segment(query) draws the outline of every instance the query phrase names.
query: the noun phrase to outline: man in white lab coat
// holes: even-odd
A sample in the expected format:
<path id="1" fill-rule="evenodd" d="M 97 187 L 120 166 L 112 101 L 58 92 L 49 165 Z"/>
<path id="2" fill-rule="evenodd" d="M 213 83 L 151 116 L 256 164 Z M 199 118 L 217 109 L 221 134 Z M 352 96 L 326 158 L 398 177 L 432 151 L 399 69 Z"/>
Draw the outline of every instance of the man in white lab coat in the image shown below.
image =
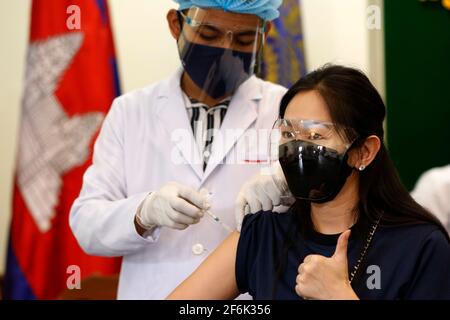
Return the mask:
<path id="1" fill-rule="evenodd" d="M 83 249 L 89 254 L 103 256 L 123 256 L 118 293 L 118 299 L 163 299 L 206 258 L 236 225 L 234 214 L 234 202 L 239 190 L 245 181 L 259 172 L 263 162 L 267 160 L 267 136 L 278 114 L 278 107 L 285 88 L 258 79 L 254 74 L 271 20 L 277 17 L 281 0 L 257 0 L 250 2 L 222 0 L 176 0 L 180 5 L 179 10 L 170 10 L 167 16 L 170 31 L 177 42 L 183 68 L 168 79 L 117 98 L 106 118 L 94 148 L 93 165 L 85 172 L 82 191 L 70 210 L 70 224 L 74 234 Z"/>

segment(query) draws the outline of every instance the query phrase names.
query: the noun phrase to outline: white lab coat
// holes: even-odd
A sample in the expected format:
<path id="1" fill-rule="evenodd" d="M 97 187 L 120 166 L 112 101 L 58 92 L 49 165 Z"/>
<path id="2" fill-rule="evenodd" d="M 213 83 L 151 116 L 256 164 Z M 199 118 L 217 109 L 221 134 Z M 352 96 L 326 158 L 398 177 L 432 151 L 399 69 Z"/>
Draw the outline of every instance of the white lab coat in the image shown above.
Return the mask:
<path id="1" fill-rule="evenodd" d="M 123 256 L 118 293 L 118 299 L 163 299 L 180 283 L 192 273 L 199 265 L 222 241 L 229 234 L 206 214 L 199 223 L 181 231 L 160 227 L 152 234 L 142 238 L 135 230 L 134 217 L 138 207 L 149 192 L 156 191 L 168 182 L 175 181 L 199 189 L 206 188 L 213 193 L 210 210 L 231 227 L 235 228 L 234 203 L 241 185 L 254 174 L 258 173 L 261 165 L 257 163 L 241 164 L 223 164 L 224 160 L 232 159 L 237 153 L 237 142 L 241 142 L 243 135 L 229 139 L 214 139 L 212 155 L 204 173 L 201 162 L 194 159 L 199 151 L 191 146 L 195 144 L 180 86 L 181 69 L 171 78 L 117 98 L 106 118 L 94 148 L 93 164 L 85 173 L 81 193 L 71 209 L 70 224 L 74 234 L 83 249 L 89 254 L 101 256 Z M 241 85 L 233 97 L 220 131 L 224 132 L 228 129 L 270 129 L 278 115 L 279 105 L 282 95 L 287 91 L 283 87 L 266 82 L 254 76 Z M 267 160 L 267 144 L 255 152 L 256 145 L 252 145 L 246 152 L 260 158 L 246 160 Z M 195 244 L 203 246 L 205 252 L 199 255 L 192 252 Z M 186 162 L 180 164 L 180 159 Z"/>
<path id="2" fill-rule="evenodd" d="M 438 217 L 441 221 L 450 233 L 450 165 L 431 169 L 425 172 L 419 179 L 414 189 L 411 194 L 416 201 L 432 213 Z"/>

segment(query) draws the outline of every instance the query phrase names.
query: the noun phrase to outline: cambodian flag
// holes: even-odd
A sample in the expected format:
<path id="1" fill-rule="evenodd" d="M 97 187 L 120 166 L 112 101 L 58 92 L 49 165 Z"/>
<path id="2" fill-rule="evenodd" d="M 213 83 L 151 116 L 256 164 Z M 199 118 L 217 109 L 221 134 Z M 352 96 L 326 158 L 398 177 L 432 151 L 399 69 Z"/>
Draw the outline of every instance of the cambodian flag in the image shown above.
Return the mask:
<path id="1" fill-rule="evenodd" d="M 113 40 L 106 0 L 34 0 L 32 7 L 31 29 L 27 63 L 15 181 L 12 219 L 5 282 L 5 299 L 54 299 L 62 297 L 62 293 L 70 289 L 78 290 L 77 276 L 84 280 L 100 275 L 108 276 L 118 273 L 120 260 L 87 256 L 78 245 L 69 227 L 68 218 L 70 207 L 80 191 L 83 173 L 89 165 L 94 141 L 112 101 L 120 93 Z"/>

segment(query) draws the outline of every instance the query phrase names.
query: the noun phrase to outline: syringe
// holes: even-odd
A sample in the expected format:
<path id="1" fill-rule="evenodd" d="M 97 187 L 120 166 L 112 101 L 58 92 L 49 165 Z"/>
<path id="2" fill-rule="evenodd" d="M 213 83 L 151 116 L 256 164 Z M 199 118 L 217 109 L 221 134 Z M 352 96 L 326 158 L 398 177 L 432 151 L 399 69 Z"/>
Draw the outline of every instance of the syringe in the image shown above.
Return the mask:
<path id="1" fill-rule="evenodd" d="M 213 220 L 219 224 L 227 231 L 231 233 L 233 232 L 233 229 L 223 222 L 220 218 L 215 215 L 209 210 L 205 210 L 204 212 L 210 216 Z M 208 196 L 208 198 L 212 196 L 213 194 L 206 189 L 202 189 L 201 188 L 200 193 L 204 194 Z"/>
<path id="2" fill-rule="evenodd" d="M 226 230 L 231 233 L 233 232 L 233 229 L 228 226 L 228 225 L 223 222 L 215 215 L 208 210 L 206 211 L 205 211 L 212 219 L 218 223 Z"/>

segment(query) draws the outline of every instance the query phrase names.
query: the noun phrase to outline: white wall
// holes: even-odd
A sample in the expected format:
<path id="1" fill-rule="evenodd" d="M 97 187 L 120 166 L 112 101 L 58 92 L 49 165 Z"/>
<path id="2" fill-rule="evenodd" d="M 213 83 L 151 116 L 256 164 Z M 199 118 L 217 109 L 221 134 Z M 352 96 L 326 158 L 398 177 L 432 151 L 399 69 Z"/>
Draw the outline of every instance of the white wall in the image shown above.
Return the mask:
<path id="1" fill-rule="evenodd" d="M 0 43 L 2 47 L 0 51 L 0 169 L 0 275 L 4 269 L 9 220 L 10 216 L 11 186 L 13 175 L 14 159 L 15 155 L 19 117 L 19 112 L 24 71 L 24 64 L 28 32 L 28 13 L 30 9 L 30 0 L 9 1 L 3 0 L 0 3 Z"/>
<path id="2" fill-rule="evenodd" d="M 110 4 L 116 39 L 123 92 L 129 91 L 170 75 L 179 65 L 175 43 L 167 29 L 165 18 L 167 10 L 173 6 L 173 2 L 166 0 L 153 1 L 145 0 L 110 0 Z M 374 56 L 373 47 L 380 48 L 377 44 L 381 41 L 380 34 L 372 34 L 365 28 L 367 0 L 302 0 L 307 64 L 309 70 L 328 62 L 343 63 L 361 68 L 369 73 L 374 80 L 382 85 L 382 60 L 379 53 Z M 11 190 L 22 88 L 29 19 L 30 0 L 2 1 L 0 3 L 0 42 L 2 46 L 0 53 L 0 183 L 0 274 L 4 270 L 6 242 L 10 216 Z"/>
<path id="3" fill-rule="evenodd" d="M 301 0 L 302 2 L 306 50 L 307 64 L 309 70 L 316 68 L 328 62 L 339 63 L 361 68 L 368 72 L 368 42 L 365 11 L 367 6 L 366 1 L 362 0 Z"/>

